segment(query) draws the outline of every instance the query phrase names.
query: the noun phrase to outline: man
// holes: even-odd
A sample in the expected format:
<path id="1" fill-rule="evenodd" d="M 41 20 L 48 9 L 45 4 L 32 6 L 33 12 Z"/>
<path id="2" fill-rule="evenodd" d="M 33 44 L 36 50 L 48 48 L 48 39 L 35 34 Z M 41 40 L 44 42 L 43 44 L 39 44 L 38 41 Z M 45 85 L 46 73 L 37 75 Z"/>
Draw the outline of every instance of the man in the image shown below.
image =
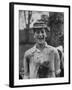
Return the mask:
<path id="1" fill-rule="evenodd" d="M 49 45 L 48 46 L 45 40 L 46 36 L 47 36 L 46 33 L 47 27 L 43 22 L 37 21 L 34 25 L 33 29 L 34 31 L 34 38 L 36 42 L 36 44 L 34 45 L 35 46 L 25 52 L 24 57 L 24 79 L 40 78 L 44 78 L 55 77 L 59 76 L 60 72 L 60 62 L 59 55 L 57 49 Z"/>

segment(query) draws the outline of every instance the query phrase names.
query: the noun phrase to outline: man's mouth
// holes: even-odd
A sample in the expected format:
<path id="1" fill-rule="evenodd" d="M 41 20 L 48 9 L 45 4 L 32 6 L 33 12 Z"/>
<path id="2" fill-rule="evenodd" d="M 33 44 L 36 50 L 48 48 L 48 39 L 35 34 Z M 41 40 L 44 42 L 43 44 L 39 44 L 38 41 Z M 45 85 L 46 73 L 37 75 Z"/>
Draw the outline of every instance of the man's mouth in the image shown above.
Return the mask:
<path id="1" fill-rule="evenodd" d="M 44 37 L 40 37 L 37 39 L 42 40 L 44 39 Z"/>

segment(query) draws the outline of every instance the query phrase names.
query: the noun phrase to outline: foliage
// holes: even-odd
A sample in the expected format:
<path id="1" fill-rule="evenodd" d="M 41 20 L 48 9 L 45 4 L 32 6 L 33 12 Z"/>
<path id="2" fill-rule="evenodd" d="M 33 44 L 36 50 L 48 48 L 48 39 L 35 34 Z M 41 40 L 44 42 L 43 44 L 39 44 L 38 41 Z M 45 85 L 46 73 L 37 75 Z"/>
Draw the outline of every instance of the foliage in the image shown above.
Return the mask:
<path id="1" fill-rule="evenodd" d="M 41 20 L 44 21 L 45 24 L 49 27 L 50 27 L 50 37 L 47 39 L 48 41 L 47 40 L 48 44 L 55 46 L 62 45 L 63 45 L 64 37 L 64 13 L 60 12 L 49 12 L 49 17 L 46 15 L 42 15 Z"/>

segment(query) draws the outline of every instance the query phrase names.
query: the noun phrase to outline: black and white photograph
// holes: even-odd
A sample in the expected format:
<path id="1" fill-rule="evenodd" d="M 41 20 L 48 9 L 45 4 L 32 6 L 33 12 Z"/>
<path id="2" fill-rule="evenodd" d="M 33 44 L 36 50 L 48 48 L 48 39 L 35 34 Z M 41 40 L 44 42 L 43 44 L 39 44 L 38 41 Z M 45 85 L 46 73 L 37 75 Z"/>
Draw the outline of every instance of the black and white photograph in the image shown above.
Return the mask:
<path id="1" fill-rule="evenodd" d="M 45 11 L 47 12 L 41 11 L 19 11 L 19 31 L 20 29 L 19 34 L 19 66 L 20 70 L 19 74 L 20 78 L 19 76 L 20 80 L 22 78 L 27 79 L 38 78 L 42 78 L 59 77 L 64 77 L 64 13 L 62 12 L 49 12 Z"/>
<path id="2" fill-rule="evenodd" d="M 13 52 L 11 53 L 11 57 L 13 57 L 10 62 L 10 84 L 12 86 L 32 86 L 47 85 L 66 84 L 70 82 L 70 69 L 69 46 L 69 30 L 70 32 L 69 23 L 70 23 L 69 18 L 69 11 L 70 7 L 68 6 L 48 5 L 36 4 L 12 3 L 11 4 L 12 9 L 11 7 L 10 19 L 13 21 L 10 21 L 10 27 L 11 31 L 13 28 L 12 34 L 10 34 L 13 41 L 11 42 L 13 46 L 10 46 L 14 48 Z M 12 79 L 12 83 L 11 81 Z M 12 16 L 13 15 L 15 16 Z"/>

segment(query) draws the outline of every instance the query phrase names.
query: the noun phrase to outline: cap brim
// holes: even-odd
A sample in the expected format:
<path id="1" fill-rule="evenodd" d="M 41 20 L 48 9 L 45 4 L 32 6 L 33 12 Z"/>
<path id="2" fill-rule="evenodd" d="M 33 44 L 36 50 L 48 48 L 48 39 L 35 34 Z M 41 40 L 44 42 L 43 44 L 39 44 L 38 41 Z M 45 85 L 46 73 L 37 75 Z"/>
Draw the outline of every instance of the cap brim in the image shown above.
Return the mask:
<path id="1" fill-rule="evenodd" d="M 50 28 L 45 26 L 43 27 L 41 26 L 42 27 L 39 26 L 37 27 L 33 27 L 34 31 L 35 29 L 39 30 L 37 29 L 43 29 L 44 28 L 45 30 L 50 31 Z"/>

